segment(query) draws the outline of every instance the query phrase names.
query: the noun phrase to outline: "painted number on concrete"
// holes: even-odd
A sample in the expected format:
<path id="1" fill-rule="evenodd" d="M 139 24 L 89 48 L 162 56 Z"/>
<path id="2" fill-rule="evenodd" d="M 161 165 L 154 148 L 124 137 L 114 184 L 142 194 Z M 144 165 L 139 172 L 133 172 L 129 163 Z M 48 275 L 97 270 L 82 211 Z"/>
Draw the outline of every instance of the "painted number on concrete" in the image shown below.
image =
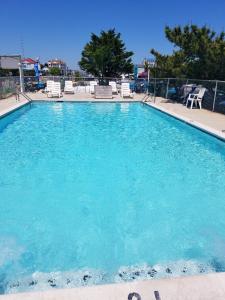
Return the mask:
<path id="1" fill-rule="evenodd" d="M 141 300 L 141 298 L 140 294 L 139 294 L 135 292 L 131 293 L 128 295 L 128 300 Z M 154 295 L 156 300 L 161 300 L 160 296 L 158 291 L 154 291 Z"/>

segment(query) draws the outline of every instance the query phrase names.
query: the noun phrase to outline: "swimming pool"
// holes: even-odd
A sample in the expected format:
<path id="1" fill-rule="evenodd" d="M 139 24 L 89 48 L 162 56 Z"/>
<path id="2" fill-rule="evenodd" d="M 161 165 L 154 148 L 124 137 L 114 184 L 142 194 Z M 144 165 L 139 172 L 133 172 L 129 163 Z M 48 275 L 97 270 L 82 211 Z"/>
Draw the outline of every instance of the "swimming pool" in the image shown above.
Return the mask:
<path id="1" fill-rule="evenodd" d="M 225 143 L 192 127 L 140 103 L 35 103 L 21 109 L 0 120 L 0 293 L 7 293 L 63 287 L 69 287 L 152 278 L 156 278 L 221 271 L 225 271 Z"/>

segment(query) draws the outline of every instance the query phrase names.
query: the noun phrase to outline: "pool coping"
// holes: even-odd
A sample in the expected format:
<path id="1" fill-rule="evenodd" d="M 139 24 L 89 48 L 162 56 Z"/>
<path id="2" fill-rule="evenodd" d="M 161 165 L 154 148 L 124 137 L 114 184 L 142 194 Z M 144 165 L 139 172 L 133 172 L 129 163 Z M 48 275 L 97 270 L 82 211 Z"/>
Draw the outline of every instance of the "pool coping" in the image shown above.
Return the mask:
<path id="1" fill-rule="evenodd" d="M 5 109 L 0 111 L 0 119 L 3 118 L 17 110 L 29 104 L 31 104 L 31 101 L 25 100 L 21 101 L 23 102 L 18 101 L 18 103 Z"/>
<path id="2" fill-rule="evenodd" d="M 207 300 L 225 300 L 225 273 L 212 273 L 205 275 L 191 276 L 172 278 L 146 280 L 102 285 L 85 286 L 74 288 L 67 288 L 61 289 L 53 288 L 49 290 L 41 291 L 34 291 L 12 294 L 8 294 L 0 295 L 0 300 L 75 300 L 125 300 L 193 300 L 198 300 L 202 299 Z M 157 293 L 159 297 L 156 296 Z"/>
<path id="3" fill-rule="evenodd" d="M 36 99 L 38 100 L 32 100 L 33 103 L 37 102 L 48 103 L 82 103 L 135 103 L 142 102 L 142 100 L 128 100 L 130 99 L 124 100 L 106 99 L 97 99 L 79 100 L 72 100 L 54 99 L 53 100 L 49 99 L 45 100 L 41 99 Z"/>
<path id="4" fill-rule="evenodd" d="M 165 114 L 172 117 L 197 129 L 214 137 L 222 141 L 223 142 L 225 142 L 225 134 L 224 134 L 218 130 L 215 129 L 211 127 L 197 121 L 195 121 L 187 117 L 181 115 L 159 106 L 159 105 L 153 103 L 147 102 L 142 101 L 142 103 Z"/>

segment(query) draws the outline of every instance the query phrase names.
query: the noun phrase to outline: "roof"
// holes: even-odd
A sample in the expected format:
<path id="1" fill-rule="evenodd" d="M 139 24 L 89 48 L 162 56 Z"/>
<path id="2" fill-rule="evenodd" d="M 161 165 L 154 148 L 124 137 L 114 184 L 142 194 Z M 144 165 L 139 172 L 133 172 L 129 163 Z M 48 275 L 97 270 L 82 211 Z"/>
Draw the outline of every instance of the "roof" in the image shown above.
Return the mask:
<path id="1" fill-rule="evenodd" d="M 65 64 L 65 62 L 59 59 L 51 59 L 53 60 L 49 60 L 48 63 L 55 64 Z"/>
<path id="2" fill-rule="evenodd" d="M 30 58 L 26 58 L 22 60 L 22 64 L 23 63 L 35 64 L 36 62 L 36 61 Z"/>

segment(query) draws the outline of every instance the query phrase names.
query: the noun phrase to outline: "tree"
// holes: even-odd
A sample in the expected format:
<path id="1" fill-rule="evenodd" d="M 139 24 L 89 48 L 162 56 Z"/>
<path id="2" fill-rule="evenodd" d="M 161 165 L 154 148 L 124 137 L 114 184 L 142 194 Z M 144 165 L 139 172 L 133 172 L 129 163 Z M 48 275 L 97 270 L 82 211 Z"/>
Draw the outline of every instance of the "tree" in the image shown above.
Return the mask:
<path id="1" fill-rule="evenodd" d="M 57 67 L 52 67 L 52 69 L 51 67 L 49 71 L 51 75 L 56 76 L 62 75 L 61 74 L 61 72 L 59 68 Z"/>
<path id="2" fill-rule="evenodd" d="M 19 70 L 17 69 L 2 69 L 0 66 L 0 77 L 16 76 L 19 76 Z"/>
<path id="3" fill-rule="evenodd" d="M 124 43 L 121 38 L 121 34 L 115 32 L 115 29 L 111 29 L 107 31 L 101 31 L 100 35 L 98 36 L 92 32 L 90 42 L 86 44 L 82 53 L 82 57 L 79 63 L 81 69 L 94 76 L 99 78 L 110 77 L 120 77 L 124 73 L 133 73 L 133 66 L 131 58 L 134 52 L 127 51 Z"/>
<path id="4" fill-rule="evenodd" d="M 195 25 L 187 26 L 182 27 L 178 26 L 174 28 L 166 27 L 165 30 L 165 34 L 168 40 L 173 44 L 175 49 L 172 55 L 162 55 L 152 48 L 151 53 L 155 56 L 156 62 L 156 69 L 151 71 L 157 73 L 159 78 L 160 76 L 173 77 L 184 77 L 204 79 L 225 79 L 225 33 L 223 32 L 217 35 L 215 32 L 205 26 L 200 28 Z"/>
<path id="5" fill-rule="evenodd" d="M 76 70 L 75 69 L 74 76 L 76 79 L 81 79 L 82 77 L 80 71 Z"/>

